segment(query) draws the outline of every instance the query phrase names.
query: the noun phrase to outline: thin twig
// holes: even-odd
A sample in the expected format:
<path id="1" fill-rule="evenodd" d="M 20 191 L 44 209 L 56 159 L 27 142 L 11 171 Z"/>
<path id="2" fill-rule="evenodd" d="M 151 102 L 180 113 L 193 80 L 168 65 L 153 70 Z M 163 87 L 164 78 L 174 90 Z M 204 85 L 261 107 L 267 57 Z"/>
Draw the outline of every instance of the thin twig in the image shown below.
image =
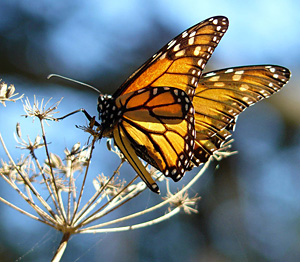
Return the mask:
<path id="1" fill-rule="evenodd" d="M 60 198 L 58 193 L 58 189 L 56 183 L 54 174 L 51 161 L 50 156 L 48 149 L 45 132 L 43 121 L 41 118 L 40 121 L 42 132 L 42 137 L 44 142 L 46 154 L 47 158 L 49 162 L 49 166 L 51 175 L 52 176 L 50 180 L 51 184 L 52 185 L 54 186 L 54 190 L 55 194 L 54 195 L 56 198 L 59 205 L 57 205 L 56 201 L 54 201 L 54 205 L 60 217 L 66 222 L 66 217 L 62 214 L 64 213 L 63 210 L 62 206 L 60 205 L 61 203 Z"/>
<path id="2" fill-rule="evenodd" d="M 44 219 L 40 219 L 39 217 L 35 216 L 32 214 L 14 205 L 8 201 L 1 197 L 0 196 L 0 201 L 12 208 L 29 217 L 40 222 L 41 222 L 54 228 L 56 228 L 54 224 L 49 223 L 48 220 Z"/>
<path id="3" fill-rule="evenodd" d="M 81 188 L 78 199 L 77 203 L 75 203 L 75 206 L 72 219 L 71 222 L 71 224 L 75 224 L 74 221 L 75 217 L 77 220 L 76 214 L 78 210 L 83 194 L 83 191 L 85 186 L 86 180 L 88 173 L 92 156 L 92 154 L 96 140 L 98 140 L 94 136 L 91 145 L 91 149 L 89 155 L 89 157 L 87 163 L 88 163 L 85 170 L 84 178 L 82 183 Z"/>
<path id="4" fill-rule="evenodd" d="M 67 209 L 67 218 L 68 224 L 71 220 L 71 196 L 73 191 L 71 187 L 72 183 L 73 174 L 72 173 L 72 164 L 70 165 L 68 165 L 69 172 L 69 176 L 66 177 L 70 178 L 67 180 L 69 180 L 68 187 L 69 188 L 68 191 Z M 71 160 L 68 160 L 67 163 L 71 162 Z"/>
<path id="5" fill-rule="evenodd" d="M 53 193 L 46 177 L 44 173 L 44 171 L 38 160 L 34 154 L 33 157 L 35 160 L 35 162 L 37 166 L 40 171 L 40 173 L 43 178 L 43 180 L 45 184 L 49 194 L 51 198 L 53 203 L 57 202 L 55 201 Z"/>
<path id="6" fill-rule="evenodd" d="M 74 220 L 74 224 L 78 224 L 78 220 L 79 222 L 83 214 L 86 216 L 89 212 L 95 208 L 95 207 L 99 202 L 97 200 L 98 198 L 103 192 L 107 186 L 118 172 L 122 165 L 123 165 L 124 161 L 121 161 L 121 162 L 113 174 L 108 180 L 105 185 L 102 186 L 100 190 L 95 193 L 90 199 L 83 207 L 78 213 Z M 96 201 L 96 205 L 95 203 L 93 206 L 93 203 Z M 102 197 L 101 200 L 103 199 Z M 104 197 L 104 194 L 103 195 Z"/>
<path id="7" fill-rule="evenodd" d="M 81 229 L 76 232 L 79 233 L 99 233 L 118 232 L 132 230 L 141 228 L 153 225 L 161 222 L 166 220 L 179 213 L 180 211 L 180 207 L 176 207 L 176 208 L 162 216 L 152 220 L 138 224 L 133 225 L 129 226 L 119 227 L 113 228 L 97 229 L 93 230 L 87 229 Z"/>

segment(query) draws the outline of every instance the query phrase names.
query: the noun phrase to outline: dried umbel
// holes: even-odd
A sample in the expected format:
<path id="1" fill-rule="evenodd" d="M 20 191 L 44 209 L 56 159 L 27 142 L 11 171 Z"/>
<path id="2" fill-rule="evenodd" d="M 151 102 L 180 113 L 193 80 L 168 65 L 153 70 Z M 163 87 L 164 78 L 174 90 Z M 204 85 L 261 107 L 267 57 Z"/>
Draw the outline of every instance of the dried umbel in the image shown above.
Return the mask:
<path id="1" fill-rule="evenodd" d="M 101 173 L 95 176 L 90 170 L 90 164 L 96 143 L 99 139 L 99 128 L 91 122 L 88 126 L 78 127 L 88 134 L 87 144 L 82 146 L 78 142 L 69 149 L 66 148 L 61 156 L 50 151 L 49 144 L 56 142 L 47 140 L 44 122 L 56 125 L 58 134 L 64 123 L 54 122 L 60 100 L 49 107 L 49 101 L 38 102 L 35 97 L 32 105 L 27 97 L 24 103 L 25 116 L 39 119 L 41 135 L 37 135 L 34 139 L 22 137 L 21 127 L 17 123 L 15 138 L 17 142 L 17 148 L 26 153 L 16 162 L 12 157 L 0 133 L 0 140 L 8 159 L 1 159 L 0 175 L 19 195 L 32 209 L 32 213 L 24 210 L 21 204 L 13 204 L 5 197 L 1 196 L 0 201 L 20 212 L 63 233 L 63 238 L 52 261 L 59 261 L 65 249 L 70 236 L 74 234 L 111 232 L 127 231 L 149 226 L 164 221 L 177 214 L 182 210 L 188 214 L 197 213 L 196 204 L 200 196 L 189 197 L 188 190 L 199 178 L 207 168 L 210 161 L 205 164 L 199 173 L 195 176 L 183 187 L 175 192 L 171 192 L 168 179 L 151 166 L 147 167 L 147 171 L 160 186 L 166 194 L 160 196 L 155 194 L 151 195 L 158 200 L 156 205 L 147 208 L 140 206 L 138 211 L 118 217 L 112 220 L 103 222 L 103 218 L 125 205 L 130 205 L 135 198 L 141 197 L 143 192 L 148 189 L 143 181 L 137 175 L 129 181 L 125 181 L 120 169 L 126 161 L 119 149 L 108 140 L 108 149 L 117 155 L 120 161 L 111 175 Z M 88 183 L 92 183 L 95 191 L 87 197 L 88 193 L 85 189 Z M 147 220 L 147 213 L 155 214 L 155 219 Z M 44 152 L 45 159 L 40 160 L 37 156 Z M 229 155 L 227 147 L 223 156 Z M 137 218 L 142 221 L 133 223 Z M 97 169 L 101 172 L 101 165 Z M 117 226 L 122 222 L 122 226 Z M 124 222 L 128 225 L 123 226 Z"/>
<path id="2" fill-rule="evenodd" d="M 5 102 L 9 101 L 13 101 L 14 102 L 22 98 L 24 96 L 22 95 L 18 97 L 16 97 L 20 94 L 16 93 L 15 92 L 15 88 L 12 84 L 8 86 L 7 84 L 0 79 L 0 103 L 5 106 L 6 106 Z"/>

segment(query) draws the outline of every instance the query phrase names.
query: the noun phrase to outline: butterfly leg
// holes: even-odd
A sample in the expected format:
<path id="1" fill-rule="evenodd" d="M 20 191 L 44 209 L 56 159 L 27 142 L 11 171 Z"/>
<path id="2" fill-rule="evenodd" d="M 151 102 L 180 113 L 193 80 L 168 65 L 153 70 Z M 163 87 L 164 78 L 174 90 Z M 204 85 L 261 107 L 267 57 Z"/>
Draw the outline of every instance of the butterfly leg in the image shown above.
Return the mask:
<path id="1" fill-rule="evenodd" d="M 62 120 L 65 118 L 77 113 L 80 112 L 84 113 L 84 114 L 86 117 L 90 122 L 93 121 L 95 126 L 100 126 L 100 125 L 96 120 L 95 122 L 94 117 L 91 117 L 91 116 L 85 109 L 81 108 L 79 109 L 74 111 L 64 116 L 57 118 L 56 119 L 57 121 Z"/>

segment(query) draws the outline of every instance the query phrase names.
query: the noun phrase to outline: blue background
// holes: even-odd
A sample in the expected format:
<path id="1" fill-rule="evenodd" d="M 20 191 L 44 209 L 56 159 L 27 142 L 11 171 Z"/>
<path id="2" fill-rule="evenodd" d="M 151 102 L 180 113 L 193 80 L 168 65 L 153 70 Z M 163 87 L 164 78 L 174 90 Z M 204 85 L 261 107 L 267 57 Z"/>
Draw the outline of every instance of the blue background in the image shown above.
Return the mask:
<path id="1" fill-rule="evenodd" d="M 62 261 L 282 261 L 300 261 L 300 180 L 299 176 L 300 150 L 300 91 L 299 87 L 300 45 L 300 2 L 296 0 L 280 1 L 263 0 L 243 1 L 192 1 L 188 0 L 142 1 L 41 1 L 29 0 L 25 1 L 1 0 L 0 5 L 0 76 L 5 82 L 14 84 L 19 93 L 24 93 L 32 102 L 34 93 L 39 100 L 53 97 L 52 102 L 64 97 L 59 110 L 61 115 L 83 107 L 92 115 L 96 115 L 97 93 L 85 87 L 55 79 L 47 80 L 47 74 L 56 73 L 91 84 L 105 93 L 111 93 L 137 68 L 167 42 L 187 28 L 211 16 L 224 15 L 229 18 L 230 27 L 206 67 L 206 71 L 234 66 L 256 64 L 277 64 L 289 68 L 293 75 L 288 85 L 278 94 L 250 108 L 240 116 L 234 136 L 234 150 L 238 150 L 239 154 L 224 160 L 207 172 L 193 189 L 193 193 L 198 193 L 203 197 L 198 206 L 199 214 L 190 216 L 182 214 L 159 225 L 131 232 L 73 236 Z M 62 235 L 0 204 L 0 261 L 15 261 L 19 256 L 21 261 L 49 261 Z M 13 135 L 16 122 L 20 122 L 23 135 L 29 134 L 31 138 L 40 133 L 38 123 L 22 117 L 22 103 L 7 103 L 7 108 L 0 107 L 0 130 L 14 158 L 18 158 L 22 152 L 16 150 Z M 70 147 L 78 141 L 85 142 L 87 136 L 73 126 L 87 123 L 83 115 L 77 115 L 59 123 L 50 123 L 46 134 L 51 143 L 51 150 L 61 155 L 64 148 Z M 101 143 L 96 150 L 94 161 L 98 166 L 94 174 L 102 172 L 110 174 L 119 163 L 117 158 L 105 149 L 105 143 Z M 21 206 L 27 206 L 1 182 L 0 195 Z M 151 203 L 153 196 L 150 191 L 138 204 L 141 209 L 147 208 Z M 132 169 L 127 165 L 121 171 L 133 175 Z M 6 157 L 0 148 L 1 159 Z"/>

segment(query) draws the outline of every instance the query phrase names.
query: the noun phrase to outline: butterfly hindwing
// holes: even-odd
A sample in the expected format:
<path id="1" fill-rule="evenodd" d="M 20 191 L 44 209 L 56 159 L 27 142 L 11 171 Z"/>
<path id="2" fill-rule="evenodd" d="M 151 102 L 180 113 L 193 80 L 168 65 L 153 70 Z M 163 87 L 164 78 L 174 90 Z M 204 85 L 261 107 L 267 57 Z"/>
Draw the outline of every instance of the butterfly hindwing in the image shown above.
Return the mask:
<path id="1" fill-rule="evenodd" d="M 121 87 L 117 90 L 113 96 L 115 97 L 150 86 L 153 87 L 168 86 L 180 89 L 184 91 L 192 98 L 193 94 L 198 82 L 200 76 L 206 64 L 228 27 L 229 23 L 227 18 L 222 16 L 217 16 L 208 19 L 188 29 L 176 37 L 172 40 L 154 55 L 133 74 L 125 81 Z"/>
<path id="2" fill-rule="evenodd" d="M 137 173 L 149 188 L 153 191 L 157 193 L 159 193 L 159 189 L 157 185 L 145 167 L 140 160 L 139 160 L 135 150 L 132 146 L 127 134 L 124 132 L 124 128 L 122 126 L 118 126 L 118 127 L 114 129 L 113 134 L 114 140 L 117 145 L 127 160 L 136 171 Z"/>
<path id="3" fill-rule="evenodd" d="M 120 130 L 114 138 L 117 144 L 123 153 L 134 168 L 143 179 L 146 177 L 136 166 L 140 165 L 137 163 L 132 164 L 132 162 L 140 161 L 137 158 L 133 160 L 126 156 L 125 147 L 120 146 L 120 140 L 124 137 L 130 141 L 130 147 L 134 149 L 130 154 L 135 154 L 143 159 L 166 175 L 177 181 L 181 178 L 187 169 L 193 154 L 195 134 L 194 125 L 194 111 L 192 103 L 187 95 L 184 91 L 175 88 L 165 87 L 149 87 L 121 96 L 116 99 L 116 106 L 123 112 L 118 124 L 118 129 Z"/>
<path id="4" fill-rule="evenodd" d="M 231 134 L 229 131 L 233 130 L 238 116 L 242 111 L 260 100 L 268 97 L 282 88 L 288 81 L 290 77 L 290 71 L 283 67 L 271 65 L 259 65 L 257 66 L 249 66 L 229 68 L 203 74 L 198 85 L 193 102 L 195 110 L 195 120 L 196 138 L 193 162 L 198 165 L 201 163 L 206 162 L 213 153 L 220 148 L 222 144 Z"/>

